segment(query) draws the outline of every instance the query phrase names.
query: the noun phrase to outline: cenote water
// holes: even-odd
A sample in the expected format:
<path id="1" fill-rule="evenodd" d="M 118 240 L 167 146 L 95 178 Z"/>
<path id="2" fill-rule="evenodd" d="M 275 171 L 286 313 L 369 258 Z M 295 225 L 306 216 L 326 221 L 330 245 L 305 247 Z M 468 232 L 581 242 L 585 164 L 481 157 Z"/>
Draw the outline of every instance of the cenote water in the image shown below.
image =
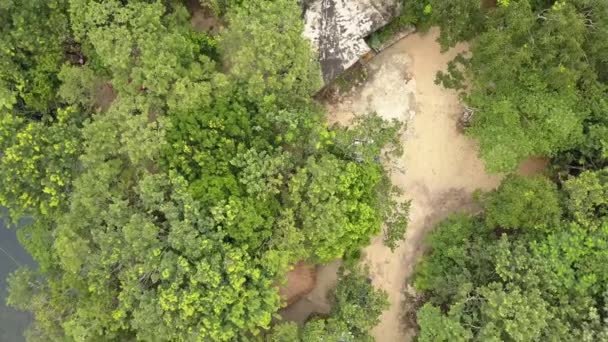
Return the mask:
<path id="1" fill-rule="evenodd" d="M 17 342 L 24 341 L 23 333 L 31 321 L 30 315 L 10 308 L 6 305 L 7 288 L 6 277 L 19 266 L 29 265 L 34 266 L 34 262 L 27 252 L 24 250 L 18 241 L 16 235 L 17 227 L 12 227 L 8 230 L 6 221 L 0 218 L 0 341 L 7 342 Z"/>

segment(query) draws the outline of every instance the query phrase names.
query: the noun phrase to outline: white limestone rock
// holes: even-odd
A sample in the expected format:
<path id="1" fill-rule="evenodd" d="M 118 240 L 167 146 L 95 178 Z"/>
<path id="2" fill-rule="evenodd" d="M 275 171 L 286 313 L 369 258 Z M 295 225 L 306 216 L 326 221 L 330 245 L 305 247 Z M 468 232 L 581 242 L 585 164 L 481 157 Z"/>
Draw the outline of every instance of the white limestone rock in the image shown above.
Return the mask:
<path id="1" fill-rule="evenodd" d="M 387 24 L 398 12 L 399 0 L 313 0 L 304 2 L 305 11 L 304 15 L 305 25 L 304 36 L 309 39 L 319 56 L 324 82 L 329 83 L 344 71 L 353 65 L 363 56 L 372 51 L 364 39 L 372 33 Z"/>

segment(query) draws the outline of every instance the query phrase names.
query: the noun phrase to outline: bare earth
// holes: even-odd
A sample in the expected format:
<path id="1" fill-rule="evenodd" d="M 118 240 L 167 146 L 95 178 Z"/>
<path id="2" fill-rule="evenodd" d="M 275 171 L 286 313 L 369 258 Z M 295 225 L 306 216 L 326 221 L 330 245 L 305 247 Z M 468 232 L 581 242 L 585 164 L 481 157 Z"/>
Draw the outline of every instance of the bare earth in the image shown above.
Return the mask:
<path id="1" fill-rule="evenodd" d="M 436 28 L 425 34 L 417 33 L 409 36 L 382 52 L 367 65 L 369 79 L 335 103 L 327 104 L 328 122 L 347 125 L 355 116 L 375 112 L 387 119 L 397 119 L 407 124 L 407 130 L 400 136 L 405 149 L 403 157 L 386 165 L 391 172 L 392 182 L 404 190 L 404 200 L 411 200 L 410 221 L 405 239 L 393 253 L 382 244 L 382 236 L 376 237 L 364 251 L 364 263 L 368 265 L 374 285 L 388 292 L 391 307 L 381 316 L 381 323 L 371 332 L 378 342 L 411 341 L 416 333 L 415 312 L 415 293 L 410 283 L 416 263 L 425 250 L 424 240 L 434 225 L 451 213 L 458 211 L 472 211 L 477 210 L 471 196 L 476 189 L 490 190 L 499 185 L 503 175 L 491 175 L 486 173 L 482 162 L 478 157 L 478 149 L 476 143 L 462 134 L 458 129 L 458 119 L 462 111 L 457 94 L 433 83 L 438 70 L 446 68 L 448 61 L 468 48 L 464 43 L 443 54 L 436 40 L 439 33 Z M 336 273 L 339 263 L 318 267 L 317 285 L 311 294 L 283 311 L 283 318 L 303 323 L 312 312 L 328 313 L 330 306 L 326 298 L 336 281 Z M 533 158 L 521 164 L 519 174 L 530 175 L 541 172 L 548 163 L 545 159 Z"/>
<path id="2" fill-rule="evenodd" d="M 369 66 L 371 79 L 347 98 L 330 108 L 329 122 L 345 122 L 354 115 L 375 112 L 386 118 L 395 118 L 407 122 L 408 128 L 402 139 L 404 143 L 404 157 L 393 164 L 391 177 L 394 183 L 403 189 L 406 197 L 412 201 L 409 225 L 405 240 L 394 253 L 382 245 L 382 237 L 377 237 L 370 246 L 365 249 L 365 262 L 369 265 L 374 284 L 388 292 L 391 308 L 381 316 L 381 323 L 372 331 L 377 341 L 410 341 L 415 333 L 415 325 L 407 311 L 413 310 L 412 303 L 405 302 L 404 291 L 411 278 L 417 260 L 424 251 L 424 239 L 434 224 L 454 211 L 473 209 L 472 192 L 478 188 L 488 190 L 497 186 L 501 179 L 501 175 L 488 175 L 478 157 L 476 144 L 458 131 L 457 123 L 461 108 L 457 95 L 434 84 L 435 74 L 447 64 L 457 53 L 465 50 L 467 45 L 460 45 L 442 55 L 436 39 L 439 31 L 433 30 L 426 34 L 413 34 L 395 44 L 373 60 Z"/>
<path id="3" fill-rule="evenodd" d="M 331 304 L 328 300 L 328 295 L 332 289 L 336 286 L 338 276 L 337 273 L 341 265 L 341 260 L 336 260 L 326 265 L 318 266 L 316 271 L 316 281 L 314 289 L 302 299 L 284 309 L 280 313 L 283 320 L 296 322 L 302 324 L 308 319 L 310 315 L 314 313 L 323 314 L 328 314 L 331 309 Z"/>

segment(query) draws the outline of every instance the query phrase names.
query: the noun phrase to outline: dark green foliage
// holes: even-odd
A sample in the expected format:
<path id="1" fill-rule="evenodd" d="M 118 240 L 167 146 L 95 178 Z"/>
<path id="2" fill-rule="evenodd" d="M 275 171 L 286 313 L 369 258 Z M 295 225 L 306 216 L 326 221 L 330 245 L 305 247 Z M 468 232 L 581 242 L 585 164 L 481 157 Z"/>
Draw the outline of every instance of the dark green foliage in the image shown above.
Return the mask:
<path id="1" fill-rule="evenodd" d="M 418 15 L 442 28 L 440 41 L 445 48 L 463 40 L 471 40 L 470 54 L 466 57 L 461 55 L 448 65 L 448 73 L 439 73 L 437 81 L 448 87 L 463 90 L 463 98 L 473 115 L 467 132 L 480 141 L 480 153 L 490 171 L 513 171 L 522 159 L 532 156 L 554 157 L 561 167 L 601 168 L 605 166 L 606 148 L 605 136 L 608 117 L 606 65 L 606 35 L 608 31 L 608 3 L 600 0 L 554 1 L 498 1 L 496 8 L 481 8 L 478 1 L 465 0 L 461 1 L 431 1 L 426 6 L 427 12 Z M 415 7 L 427 2 L 415 0 L 411 6 Z"/>
<path id="2" fill-rule="evenodd" d="M 472 339 L 473 335 L 470 330 L 465 328 L 459 321 L 459 318 L 457 314 L 451 310 L 448 315 L 444 315 L 440 309 L 429 302 L 418 310 L 417 315 L 418 324 L 422 327 L 418 335 L 418 340 L 424 342 L 428 341 L 439 342 L 466 341 Z"/>
<path id="3" fill-rule="evenodd" d="M 425 28 L 429 25 L 439 25 L 442 31 L 439 41 L 444 50 L 455 45 L 457 42 L 467 40 L 474 37 L 479 31 L 483 24 L 483 12 L 481 7 L 482 1 L 476 0 L 455 0 L 451 1 L 433 0 L 428 1 L 410 1 L 406 2 L 404 10 L 407 13 L 411 13 L 416 15 L 418 24 Z"/>
<path id="4" fill-rule="evenodd" d="M 451 301 L 461 295 L 463 291 L 470 291 L 471 287 L 493 277 L 494 272 L 490 265 L 491 255 L 486 254 L 484 244 L 492 240 L 488 238 L 494 233 L 484 228 L 480 221 L 465 215 L 456 215 L 440 223 L 437 228 L 438 233 L 430 235 L 428 242 L 429 246 L 433 252 L 431 258 L 423 259 L 417 268 L 415 283 L 416 288 L 432 294 L 431 301 L 437 304 Z"/>
<path id="5" fill-rule="evenodd" d="M 605 218 L 608 213 L 608 170 L 604 169 L 593 173 L 587 172 L 582 174 L 578 177 L 567 182 L 564 187 L 569 194 L 565 203 L 567 208 L 573 219 L 584 226 L 592 225 L 597 218 Z"/>
<path id="6" fill-rule="evenodd" d="M 388 247 L 393 251 L 397 248 L 399 242 L 404 239 L 409 220 L 410 203 L 401 201 L 397 199 L 401 192 L 397 187 L 393 186 L 388 179 L 384 179 L 384 184 L 391 189 L 379 195 L 380 199 L 379 203 L 383 213 L 385 229 L 384 230 L 384 245 Z"/>
<path id="7" fill-rule="evenodd" d="M 377 51 L 379 49 L 391 39 L 398 34 L 404 30 L 408 29 L 416 22 L 416 18 L 408 11 L 403 11 L 400 15 L 396 16 L 393 20 L 379 30 L 371 34 L 367 39 L 368 44 Z"/>
<path id="8" fill-rule="evenodd" d="M 335 135 L 335 144 L 330 145 L 330 150 L 335 154 L 342 157 L 361 162 L 378 162 L 381 157 L 387 158 L 400 156 L 403 153 L 401 144 L 397 133 L 403 128 L 403 124 L 396 120 L 389 123 L 376 114 L 370 114 L 370 115 L 358 117 L 354 120 L 352 127 L 345 129 L 337 129 Z"/>
<path id="9" fill-rule="evenodd" d="M 46 115 L 51 115 L 56 105 L 56 90 L 59 84 L 57 74 L 64 59 L 64 47 L 70 44 L 66 9 L 67 1 L 61 0 L 42 1 L 32 0 L 17 1 L 9 0 L 0 3 L 0 40 L 3 47 L 0 51 L 0 110 L 15 108 L 19 113 L 27 118 L 38 119 Z"/>
<path id="10" fill-rule="evenodd" d="M 98 89 L 101 83 L 97 78 L 94 71 L 87 66 L 75 66 L 64 64 L 58 75 L 61 82 L 58 92 L 58 96 L 64 101 L 72 105 L 79 105 L 83 110 L 87 110 L 94 105 L 95 99 L 95 93 Z"/>
<path id="11" fill-rule="evenodd" d="M 349 269 L 346 274 L 341 274 L 335 292 L 335 298 L 336 302 L 331 315 L 334 320 L 341 320 L 345 322 L 350 332 L 356 340 L 361 340 L 370 339 L 368 333 L 373 327 L 379 323 L 379 318 L 383 311 L 387 309 L 389 305 L 386 293 L 375 289 L 371 283 L 367 270 L 364 271 L 357 268 Z"/>
<path id="12" fill-rule="evenodd" d="M 22 1 L 3 1 L 0 5 L 0 39 L 2 47 L 0 51 L 0 152 L 0 204 L 9 208 L 9 214 L 13 220 L 28 213 L 46 215 L 64 205 L 70 188 L 71 179 L 77 166 L 76 159 L 81 150 L 79 128 L 85 115 L 76 108 L 63 106 L 57 96 L 57 91 L 60 84 L 58 74 L 62 64 L 79 52 L 71 39 L 67 17 L 67 1 L 60 0 L 44 1 Z"/>
<path id="13" fill-rule="evenodd" d="M 347 129 L 338 129 L 335 133 L 335 143 L 330 146 L 330 150 L 335 154 L 358 162 L 375 163 L 390 160 L 390 158 L 400 156 L 403 152 L 398 132 L 402 129 L 402 124 L 397 121 L 387 122 L 374 113 L 368 116 L 355 118 L 354 126 Z M 374 206 L 384 224 L 384 244 L 393 250 L 403 238 L 408 224 L 409 202 L 405 202 L 400 199 L 401 193 L 400 189 L 392 185 L 388 176 L 378 166 L 376 170 L 381 177 L 373 188 L 377 195 L 375 200 L 370 198 L 366 202 Z"/>
<path id="14" fill-rule="evenodd" d="M 241 4 L 244 0 L 199 0 L 202 6 L 206 6 L 212 10 L 214 14 L 218 16 L 225 15 L 230 8 L 235 7 Z"/>
<path id="15" fill-rule="evenodd" d="M 431 250 L 418 269 L 415 285 L 428 297 L 429 302 L 418 311 L 420 341 L 476 340 L 542 341 L 551 340 L 601 340 L 606 338 L 605 303 L 606 285 L 608 281 L 608 264 L 605 195 L 608 184 L 605 170 L 585 173 L 564 183 L 559 194 L 554 184 L 541 178 L 508 177 L 498 190 L 481 196 L 485 212 L 476 216 L 460 216 L 449 219 L 440 224 L 429 239 Z"/>

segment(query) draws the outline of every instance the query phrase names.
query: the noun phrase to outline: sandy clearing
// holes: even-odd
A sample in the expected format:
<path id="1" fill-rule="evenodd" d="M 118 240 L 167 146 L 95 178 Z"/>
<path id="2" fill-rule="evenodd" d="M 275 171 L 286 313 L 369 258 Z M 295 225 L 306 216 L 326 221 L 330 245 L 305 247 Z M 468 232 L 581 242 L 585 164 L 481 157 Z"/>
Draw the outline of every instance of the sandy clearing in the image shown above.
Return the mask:
<path id="1" fill-rule="evenodd" d="M 308 319 L 310 315 L 315 313 L 322 314 L 328 314 L 331 309 L 331 304 L 328 300 L 328 295 L 336 285 L 338 277 L 337 273 L 342 263 L 341 260 L 336 260 L 326 265 L 317 266 L 316 283 L 313 291 L 297 302 L 280 311 L 280 314 L 283 320 L 296 322 L 302 324 Z"/>
<path id="2" fill-rule="evenodd" d="M 102 112 L 106 112 L 110 107 L 118 95 L 117 91 L 113 88 L 110 82 L 100 82 L 96 86 L 93 94 L 93 105 L 98 108 L 98 110 Z"/>
<path id="3" fill-rule="evenodd" d="M 517 173 L 523 176 L 530 176 L 534 175 L 543 174 L 550 163 L 550 159 L 543 157 L 532 157 L 522 162 L 519 166 Z"/>
<path id="4" fill-rule="evenodd" d="M 214 15 L 210 8 L 202 6 L 200 0 L 190 0 L 185 4 L 191 14 L 190 22 L 194 29 L 200 32 L 206 32 L 212 34 L 217 34 L 225 24 L 218 17 Z"/>
<path id="5" fill-rule="evenodd" d="M 457 123 L 461 108 L 457 94 L 434 84 L 435 74 L 447 64 L 456 54 L 465 50 L 467 46 L 462 44 L 442 55 L 436 39 L 439 31 L 435 29 L 426 34 L 413 34 L 398 42 L 375 58 L 368 66 L 371 77 L 365 84 L 337 104 L 330 106 L 328 120 L 332 122 L 346 122 L 355 115 L 375 112 L 386 118 L 396 118 L 408 123 L 408 127 L 402 138 L 404 145 L 404 156 L 399 160 L 394 161 L 391 176 L 393 182 L 404 190 L 406 198 L 412 200 L 410 223 L 405 240 L 394 253 L 382 245 L 382 237 L 377 237 L 364 252 L 364 262 L 369 265 L 374 284 L 388 292 L 391 308 L 381 316 L 381 322 L 372 332 L 377 341 L 410 341 L 415 333 L 415 324 L 408 319 L 404 291 L 405 286 L 411 279 L 415 264 L 424 251 L 424 239 L 434 224 L 454 211 L 463 210 L 473 210 L 472 193 L 477 189 L 489 190 L 497 186 L 501 179 L 501 175 L 488 175 L 478 157 L 476 144 L 459 132 Z"/>
<path id="6" fill-rule="evenodd" d="M 400 138 L 404 146 L 404 156 L 388 165 L 393 183 L 404 190 L 404 200 L 411 200 L 410 222 L 405 239 L 393 253 L 383 245 L 381 236 L 376 237 L 364 251 L 363 262 L 368 265 L 374 285 L 388 292 L 391 307 L 382 315 L 380 324 L 371 331 L 377 342 L 411 341 L 415 335 L 415 293 L 410 283 L 416 263 L 425 250 L 424 240 L 435 224 L 452 213 L 459 211 L 473 211 L 478 210 L 471 197 L 476 189 L 490 190 L 498 186 L 504 176 L 487 174 L 479 157 L 477 144 L 459 131 L 458 122 L 462 109 L 457 94 L 434 84 L 436 72 L 446 68 L 448 62 L 460 52 L 466 51 L 468 45 L 460 44 L 443 55 L 436 40 L 439 32 L 436 28 L 426 33 L 416 33 L 405 38 L 384 51 L 366 65 L 369 79 L 335 103 L 326 104 L 328 123 L 348 124 L 355 116 L 375 112 L 387 119 L 397 119 L 407 123 L 407 129 Z M 338 262 L 318 267 L 317 286 L 310 295 L 282 311 L 283 318 L 303 323 L 312 312 L 327 313 L 331 309 L 326 297 L 335 284 Z M 530 175 L 542 172 L 548 163 L 545 158 L 532 158 L 521 164 L 518 174 Z"/>
<path id="7" fill-rule="evenodd" d="M 404 190 L 407 198 L 412 200 L 409 225 L 405 240 L 394 253 L 382 245 L 381 238 L 377 238 L 365 251 L 365 260 L 370 266 L 374 284 L 388 292 L 391 308 L 381 316 L 381 322 L 372 332 L 377 341 L 400 341 L 411 340 L 415 332 L 412 324 L 407 324 L 404 314 L 408 303 L 404 303 L 404 287 L 411 279 L 416 262 L 424 251 L 424 239 L 434 224 L 454 211 L 472 209 L 472 193 L 477 189 L 489 190 L 497 186 L 502 178 L 498 175 L 488 175 L 478 157 L 476 144 L 459 132 L 457 123 L 461 108 L 457 94 L 434 84 L 436 72 L 441 69 L 459 52 L 465 51 L 467 45 L 461 44 L 443 55 L 436 40 L 439 31 L 435 29 L 428 33 L 411 35 L 397 43 L 378 57 L 375 63 L 386 63 L 382 60 L 398 55 L 409 56 L 410 62 L 407 69 L 415 83 L 416 115 L 409 121 L 402 163 L 405 173 L 392 173 L 392 181 Z"/>

